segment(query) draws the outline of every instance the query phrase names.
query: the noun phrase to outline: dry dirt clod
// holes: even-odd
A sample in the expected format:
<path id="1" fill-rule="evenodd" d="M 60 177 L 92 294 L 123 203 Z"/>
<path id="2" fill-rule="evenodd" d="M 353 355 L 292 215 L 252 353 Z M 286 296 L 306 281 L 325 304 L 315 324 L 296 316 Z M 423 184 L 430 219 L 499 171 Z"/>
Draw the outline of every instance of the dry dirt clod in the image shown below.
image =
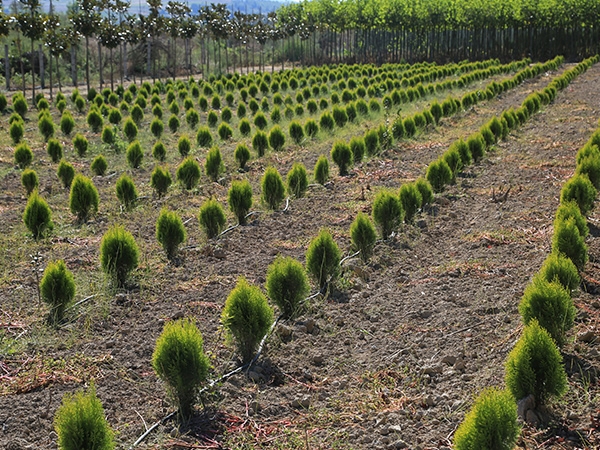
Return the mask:
<path id="1" fill-rule="evenodd" d="M 597 338 L 595 333 L 591 330 L 589 330 L 578 334 L 577 339 L 578 341 L 588 343 L 594 342 Z"/>

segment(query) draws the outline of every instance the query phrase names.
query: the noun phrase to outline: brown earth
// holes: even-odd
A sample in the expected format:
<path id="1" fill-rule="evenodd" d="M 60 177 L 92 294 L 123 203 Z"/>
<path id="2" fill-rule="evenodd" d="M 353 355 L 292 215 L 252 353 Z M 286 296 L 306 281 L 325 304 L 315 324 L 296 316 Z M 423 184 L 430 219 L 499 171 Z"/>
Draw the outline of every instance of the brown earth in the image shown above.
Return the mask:
<path id="1" fill-rule="evenodd" d="M 178 429 L 171 420 L 162 425 L 138 448 L 391 448 L 450 449 L 453 433 L 476 396 L 486 386 L 503 386 L 503 365 L 522 328 L 517 309 L 524 288 L 549 253 L 553 219 L 562 185 L 575 169 L 575 154 L 596 128 L 600 112 L 599 64 L 578 78 L 551 104 L 489 153 L 483 161 L 468 168 L 418 219 L 416 225 L 405 225 L 393 240 L 378 245 L 370 263 L 364 267 L 355 258 L 345 262 L 342 274 L 328 297 L 313 299 L 299 321 L 281 324 L 269 341 L 264 354 L 248 376 L 238 373 L 205 397 L 206 410 L 199 409 L 189 426 Z M 155 341 L 167 320 L 185 316 L 195 317 L 203 334 L 214 378 L 240 364 L 232 350 L 225 346 L 218 319 L 225 300 L 240 274 L 263 286 L 267 267 L 279 253 L 303 260 L 306 247 L 322 226 L 330 228 L 341 249 L 350 254 L 349 227 L 358 211 L 368 211 L 379 186 L 396 187 L 423 174 L 427 164 L 439 156 L 456 137 L 466 137 L 494 115 L 511 106 L 519 106 L 527 94 L 546 85 L 555 74 L 546 74 L 450 120 L 414 141 L 404 142 L 325 187 L 312 186 L 305 198 L 291 201 L 287 211 L 259 214 L 251 224 L 234 230 L 207 246 L 194 217 L 187 225 L 190 239 L 177 264 L 168 264 L 154 240 L 154 219 L 163 203 L 197 209 L 208 193 L 223 199 L 227 188 L 217 184 L 205 186 L 203 196 L 173 194 L 166 200 L 149 199 L 146 205 L 130 213 L 127 225 L 141 244 L 141 266 L 129 291 L 110 295 L 97 266 L 97 249 L 101 234 L 120 215 L 108 212 L 71 235 L 67 225 L 41 246 L 40 254 L 44 261 L 60 255 L 102 301 L 81 310 L 72 323 L 56 331 L 39 324 L 43 309 L 38 303 L 26 245 L 1 249 L 9 259 L 21 256 L 22 263 L 3 268 L 1 289 L 4 336 L 20 336 L 0 366 L 0 447 L 9 449 L 56 448 L 52 419 L 62 397 L 94 379 L 109 422 L 116 431 L 119 448 L 127 448 L 150 425 L 173 410 L 150 364 Z M 600 368 L 599 344 L 577 341 L 577 334 L 591 329 L 599 337 L 600 250 L 597 211 L 590 214 L 590 257 L 581 290 L 574 299 L 579 311 L 569 344 L 563 350 L 570 386 L 567 396 L 540 413 L 542 421 L 537 427 L 525 425 L 518 448 L 599 448 L 600 405 L 597 372 Z M 3 194 L 0 204 L 3 233 L 19 228 L 23 199 Z M 311 168 L 318 155 L 309 148 L 274 157 L 281 174 L 298 158 Z M 264 171 L 265 162 L 252 162 L 249 175 L 257 180 Z M 6 192 L 12 192 L 19 178 L 5 176 Z M 492 196 L 511 188 L 505 201 L 494 202 Z M 94 179 L 98 185 L 115 181 Z"/>

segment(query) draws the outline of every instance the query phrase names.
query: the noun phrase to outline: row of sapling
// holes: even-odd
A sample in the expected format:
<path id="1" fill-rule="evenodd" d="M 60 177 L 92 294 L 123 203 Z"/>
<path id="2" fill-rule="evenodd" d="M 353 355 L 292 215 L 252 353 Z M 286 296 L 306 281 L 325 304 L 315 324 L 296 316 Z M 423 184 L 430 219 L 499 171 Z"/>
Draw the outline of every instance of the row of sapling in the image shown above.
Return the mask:
<path id="1" fill-rule="evenodd" d="M 587 249 L 584 240 L 588 232 L 585 218 L 579 204 L 591 208 L 596 195 L 595 188 L 578 167 L 577 174 L 563 186 L 561 193 L 561 204 L 557 210 L 552 241 L 552 253 L 547 257 L 539 271 L 525 290 L 519 306 L 524 328 L 521 337 L 506 359 L 505 368 L 505 390 L 491 389 L 483 390 L 453 436 L 456 450 L 472 450 L 484 448 L 513 449 L 520 432 L 517 416 L 516 400 L 532 396 L 535 405 L 543 405 L 551 398 L 557 398 L 564 394 L 568 386 L 567 378 L 559 349 L 566 341 L 566 333 L 573 325 L 576 310 L 570 295 L 580 284 L 580 272 L 587 259 Z M 553 99 L 556 91 L 566 87 L 565 79 L 571 80 L 574 74 L 579 74 L 598 61 L 597 57 L 586 60 L 552 83 L 552 89 L 546 88 L 542 93 Z M 590 141 L 580 152 L 578 163 L 590 152 Z M 540 104 L 544 103 L 544 95 L 539 95 Z M 572 182 L 580 177 L 584 179 Z"/>

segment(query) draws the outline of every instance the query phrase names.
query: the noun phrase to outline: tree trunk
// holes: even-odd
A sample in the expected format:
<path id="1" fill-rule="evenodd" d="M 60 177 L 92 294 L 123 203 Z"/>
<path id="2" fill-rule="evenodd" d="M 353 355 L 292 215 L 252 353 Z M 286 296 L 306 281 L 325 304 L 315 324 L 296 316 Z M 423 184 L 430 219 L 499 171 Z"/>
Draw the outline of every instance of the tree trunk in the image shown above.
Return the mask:
<path id="1" fill-rule="evenodd" d="M 90 83 L 89 62 L 89 38 L 86 34 L 85 38 L 86 44 L 86 65 L 85 63 L 86 69 L 86 80 L 87 90 L 89 93 L 90 87 Z"/>
<path id="2" fill-rule="evenodd" d="M 111 87 L 111 91 L 114 91 L 114 79 L 113 60 L 113 50 L 112 46 L 109 50 L 110 62 L 110 77 Z"/>
<path id="3" fill-rule="evenodd" d="M 76 51 L 75 46 L 71 46 L 71 76 L 73 84 L 76 89 L 78 88 L 77 77 L 76 53 Z"/>
<path id="4" fill-rule="evenodd" d="M 9 47 L 6 43 L 4 47 L 5 51 L 5 73 L 6 89 L 10 91 L 10 74 L 9 53 Z"/>
<path id="5" fill-rule="evenodd" d="M 35 40 L 31 39 L 31 64 L 32 84 L 32 103 L 35 107 L 35 99 L 36 95 L 35 88 L 35 71 L 34 62 L 35 58 L 34 45 L 34 41 Z"/>
<path id="6" fill-rule="evenodd" d="M 99 72 L 99 76 L 100 90 L 102 90 L 104 81 L 103 78 L 103 67 L 102 54 L 102 50 L 100 41 L 98 41 L 98 52 Z"/>

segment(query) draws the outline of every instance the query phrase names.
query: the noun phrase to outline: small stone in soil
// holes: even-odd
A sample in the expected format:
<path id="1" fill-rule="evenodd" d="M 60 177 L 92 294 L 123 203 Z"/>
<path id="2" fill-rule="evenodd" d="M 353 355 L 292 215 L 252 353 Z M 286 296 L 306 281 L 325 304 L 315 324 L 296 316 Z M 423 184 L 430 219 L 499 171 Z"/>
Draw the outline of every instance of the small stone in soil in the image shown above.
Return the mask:
<path id="1" fill-rule="evenodd" d="M 581 342 L 590 343 L 596 340 L 596 337 L 595 333 L 591 330 L 589 330 L 578 334 L 577 339 Z"/>

